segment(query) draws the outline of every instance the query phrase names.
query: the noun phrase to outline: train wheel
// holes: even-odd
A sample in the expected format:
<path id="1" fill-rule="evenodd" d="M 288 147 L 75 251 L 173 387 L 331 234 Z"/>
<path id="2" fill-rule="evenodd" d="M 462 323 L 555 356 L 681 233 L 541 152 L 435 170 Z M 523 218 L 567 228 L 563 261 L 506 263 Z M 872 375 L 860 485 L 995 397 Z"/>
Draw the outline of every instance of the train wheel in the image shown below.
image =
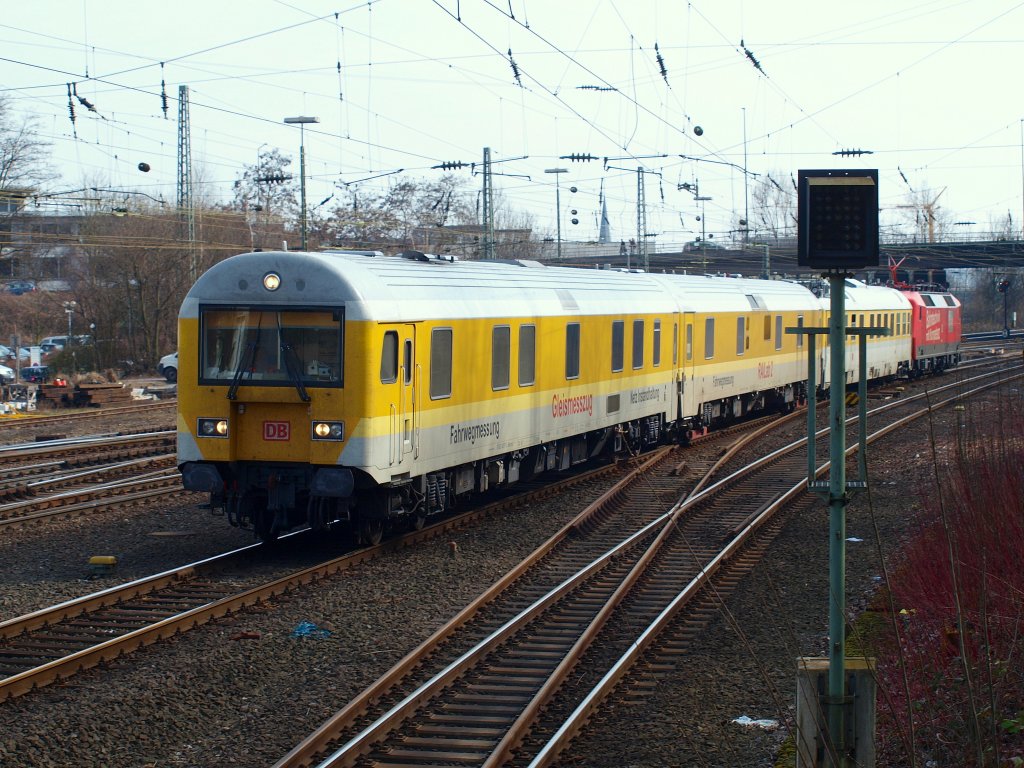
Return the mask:
<path id="1" fill-rule="evenodd" d="M 358 537 L 361 543 L 366 546 L 373 546 L 378 544 L 382 541 L 384 533 L 384 520 L 380 519 L 371 519 L 363 518 L 359 520 L 357 529 Z"/>
<path id="2" fill-rule="evenodd" d="M 261 510 L 254 515 L 253 523 L 256 536 L 262 541 L 266 543 L 270 543 L 277 540 L 280 532 L 274 528 L 273 524 L 275 515 L 267 510 Z"/>
<path id="3" fill-rule="evenodd" d="M 254 503 L 250 515 L 254 531 L 258 539 L 266 543 L 276 542 L 281 532 L 274 527 L 275 517 L 275 513 L 266 508 L 265 502 L 262 503 Z"/>

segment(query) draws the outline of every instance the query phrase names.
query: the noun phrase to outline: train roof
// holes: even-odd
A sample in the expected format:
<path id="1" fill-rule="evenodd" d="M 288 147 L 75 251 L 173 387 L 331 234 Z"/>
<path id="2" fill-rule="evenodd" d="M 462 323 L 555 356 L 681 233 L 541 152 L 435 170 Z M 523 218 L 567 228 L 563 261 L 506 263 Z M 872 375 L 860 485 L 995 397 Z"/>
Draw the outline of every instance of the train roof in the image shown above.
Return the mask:
<path id="1" fill-rule="evenodd" d="M 518 315 L 581 314 L 628 314 L 642 312 L 705 311 L 713 309 L 729 311 L 812 309 L 816 306 L 814 296 L 802 286 L 783 281 L 654 274 L 549 266 L 527 261 L 458 261 L 416 253 L 404 258 L 364 252 L 315 252 L 271 251 L 241 254 L 222 261 L 201 276 L 189 292 L 181 309 L 181 317 L 197 317 L 200 304 L 244 305 L 261 304 L 329 306 L 345 303 L 349 318 L 400 322 L 439 317 L 501 317 Z M 262 286 L 263 275 L 272 270 L 281 276 L 281 287 L 271 295 Z"/>
<path id="2" fill-rule="evenodd" d="M 909 309 L 911 305 L 906 296 L 901 292 L 890 287 L 868 285 L 858 280 L 848 278 L 844 282 L 844 293 L 845 309 L 850 312 L 875 311 L 892 311 Z M 827 295 L 820 299 L 823 308 L 830 308 L 830 299 Z"/>
<path id="3" fill-rule="evenodd" d="M 938 308 L 959 307 L 961 302 L 949 292 L 917 291 L 900 291 L 914 306 L 940 307 Z"/>

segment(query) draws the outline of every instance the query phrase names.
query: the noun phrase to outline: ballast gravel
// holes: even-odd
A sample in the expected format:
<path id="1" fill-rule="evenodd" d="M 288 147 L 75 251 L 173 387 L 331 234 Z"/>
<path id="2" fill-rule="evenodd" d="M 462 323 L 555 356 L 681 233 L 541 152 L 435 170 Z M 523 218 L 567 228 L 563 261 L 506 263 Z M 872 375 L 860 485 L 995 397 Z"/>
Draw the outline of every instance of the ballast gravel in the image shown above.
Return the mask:
<path id="1" fill-rule="evenodd" d="M 402 550 L 276 600 L 210 624 L 52 686 L 0 704 L 0 766 L 7 768 L 136 768 L 270 765 L 554 532 L 592 499 L 573 492 L 411 549 Z M 827 655 L 828 594 L 827 507 L 819 503 L 787 524 L 772 546 L 768 557 L 742 582 L 696 648 L 642 700 L 602 712 L 562 757 L 560 765 L 611 768 L 662 766 L 770 766 L 792 723 L 797 656 Z M 200 506 L 203 498 L 183 491 L 173 497 L 119 512 L 0 533 L 0 620 L 252 542 L 251 533 L 235 530 Z M 849 506 L 848 536 L 863 540 L 848 545 L 847 580 L 850 608 L 863 607 L 881 578 L 878 546 L 889 558 L 907 534 L 905 522 L 917 488 L 930 485 L 931 455 L 918 430 L 888 440 L 873 451 L 871 512 L 864 494 Z M 99 554 L 116 554 L 120 563 L 112 576 L 91 579 L 87 558 Z M 771 730 L 732 722 L 743 716 L 780 722 Z M 940 435 L 953 421 L 942 411 L 934 417 Z"/>

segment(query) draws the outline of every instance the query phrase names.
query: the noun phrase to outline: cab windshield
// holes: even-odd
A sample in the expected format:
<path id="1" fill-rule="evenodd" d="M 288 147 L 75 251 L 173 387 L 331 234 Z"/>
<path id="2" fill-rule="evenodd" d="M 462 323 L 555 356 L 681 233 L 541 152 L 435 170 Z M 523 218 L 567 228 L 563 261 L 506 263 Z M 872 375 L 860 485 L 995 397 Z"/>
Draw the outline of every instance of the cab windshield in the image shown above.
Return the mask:
<path id="1" fill-rule="evenodd" d="M 201 315 L 200 383 L 241 385 L 337 387 L 343 384 L 342 310 L 276 310 L 245 308 L 202 308 Z"/>

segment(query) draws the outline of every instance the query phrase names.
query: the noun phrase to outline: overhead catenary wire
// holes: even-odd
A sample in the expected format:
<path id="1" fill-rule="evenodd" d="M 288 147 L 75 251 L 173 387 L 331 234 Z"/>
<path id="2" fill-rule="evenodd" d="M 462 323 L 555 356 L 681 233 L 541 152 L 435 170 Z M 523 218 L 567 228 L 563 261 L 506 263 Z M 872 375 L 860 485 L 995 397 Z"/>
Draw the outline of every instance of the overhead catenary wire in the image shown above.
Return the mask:
<path id="1" fill-rule="evenodd" d="M 366 163 L 366 167 L 371 167 L 379 165 L 379 157 L 382 152 L 398 151 L 407 151 L 407 150 L 415 147 L 415 142 L 396 142 L 392 140 L 390 141 L 385 139 L 380 141 L 372 141 L 370 137 L 374 137 L 374 133 L 373 134 L 370 130 L 364 138 L 367 143 L 362 146 L 368 148 L 371 143 L 379 148 L 372 153 L 377 156 L 377 161 Z M 497 3 L 490 4 L 507 16 L 518 26 L 523 27 L 523 20 L 525 16 L 521 9 L 518 7 L 515 8 L 515 13 L 512 12 L 513 8 L 502 2 L 499 9 Z M 687 68 L 680 70 L 678 65 L 674 67 L 672 72 L 668 74 L 668 78 L 677 84 L 678 84 L 678 78 L 685 75 Z M 245 118 L 258 117 L 253 115 L 246 115 L 247 109 L 238 109 L 232 110 L 221 105 L 219 105 L 221 109 L 225 109 L 226 113 L 234 113 Z M 741 37 L 741 40 L 746 40 L 750 48 L 756 50 L 756 53 L 759 58 L 762 54 L 761 46 L 757 46 L 757 49 L 746 37 L 742 37 L 739 35 L 733 34 L 728 36 L 734 41 L 737 37 Z M 132 136 L 131 144 L 134 150 L 135 147 L 139 146 L 135 139 L 135 137 L 140 135 L 139 128 L 134 125 L 130 128 Z M 667 55 L 673 49 L 664 47 L 664 41 L 659 39 L 657 52 L 659 55 L 663 53 Z M 654 74 L 653 66 L 654 67 L 652 56 L 651 58 L 648 54 L 646 64 L 647 70 L 646 75 Z M 331 62 L 332 73 L 337 79 L 338 71 L 338 66 L 341 62 L 341 59 L 337 58 Z M 322 21 L 322 23 L 330 23 L 333 25 L 337 25 L 338 20 L 336 15 L 331 15 L 330 18 L 326 17 L 319 17 Z M 521 59 L 519 48 L 515 48 L 517 64 L 524 64 L 529 67 L 529 61 Z M 95 91 L 89 89 L 88 94 L 90 99 L 100 105 L 104 104 L 104 101 L 98 100 L 95 97 Z M 379 126 L 380 124 L 379 119 L 387 119 L 386 117 L 376 116 L 378 117 L 368 118 L 368 125 L 371 119 L 373 120 L 373 126 Z M 89 75 L 94 76 L 101 74 L 101 72 L 94 67 L 87 67 Z M 587 123 L 589 125 L 598 125 L 605 128 L 606 122 L 599 120 L 593 120 Z M 182 56 L 182 57 L 179 63 L 183 64 L 188 63 L 191 65 L 192 61 L 189 56 Z M 330 141 L 333 137 L 333 133 L 324 132 L 322 139 Z M 469 3 L 462 3 L 462 12 L 461 17 L 466 20 L 466 15 L 465 10 Z M 350 137 L 346 135 L 347 131 L 345 130 L 340 130 L 335 132 L 344 138 L 349 139 Z M 437 158 L 424 156 L 424 165 L 428 165 L 432 161 Z M 376 67 L 379 63 L 379 57 L 375 56 L 373 58 L 373 63 Z M 268 72 L 257 75 L 261 77 L 265 74 L 273 78 L 273 74 L 268 69 Z M 570 56 L 571 60 L 575 62 L 579 62 L 579 56 Z M 222 151 L 218 153 L 223 158 L 228 157 L 228 153 Z M 672 129 L 668 129 L 666 132 L 670 134 L 669 141 L 671 141 L 671 136 L 677 135 L 672 133 Z M 216 164 L 219 160 L 215 155 L 211 160 L 213 164 Z M 668 114 L 663 114 L 659 116 L 663 120 L 668 119 Z M 129 118 L 129 123 L 134 123 L 136 124 L 140 121 Z M 220 147 L 226 147 L 230 140 L 221 143 Z M 150 132 L 149 136 L 155 139 L 156 137 L 155 133 Z M 345 72 L 349 71 L 347 68 L 349 63 L 345 61 Z M 168 57 L 164 60 L 169 61 L 174 60 L 174 57 Z M 84 109 L 79 116 L 90 117 L 90 116 L 84 114 Z M 224 162 L 224 167 L 228 167 L 229 163 L 226 159 Z M 227 41 L 229 42 L 220 45 L 229 45 L 233 42 L 238 42 L 236 41 Z M 80 120 L 77 127 L 81 127 L 84 122 Z M 529 94 L 523 94 L 521 98 L 526 99 Z M 124 157 L 118 157 L 117 161 L 124 161 Z M 342 146 L 340 141 L 334 141 L 338 146 Z M 755 30 L 743 30 L 748 33 L 757 31 Z M 373 112 L 371 108 L 367 110 L 368 115 Z M 585 113 L 588 118 L 592 118 L 593 115 Z M 414 162 L 406 164 L 411 166 L 417 164 Z M 120 131 L 122 128 L 115 128 L 114 131 Z M 685 122 L 680 121 L 680 124 L 685 126 Z M 287 25 L 281 29 L 287 28 L 292 25 Z M 86 125 L 91 120 L 85 120 Z M 347 121 L 346 127 L 352 123 L 348 122 Z M 286 3 L 281 3 L 281 5 L 290 5 Z M 701 7 L 697 6 L 697 13 Z M 474 19 L 467 19 L 472 23 Z M 267 122 L 275 122 L 275 120 L 270 120 Z M 367 154 L 366 152 L 362 152 L 359 154 Z M 98 82 L 95 80 L 91 80 L 91 82 Z M 118 125 L 125 125 L 125 123 L 121 123 Z M 147 90 L 153 91 L 153 89 L 151 88 Z M 752 137 L 752 141 L 757 139 Z M 238 39 L 247 39 L 241 37 Z M 735 44 L 733 43 L 733 48 L 735 48 Z M 422 153 L 426 155 L 431 153 Z M 606 133 L 611 134 L 608 130 Z M 383 139 L 384 135 L 380 134 Z M 97 49 L 89 49 L 93 51 Z M 230 79 L 230 75 L 226 77 Z M 634 107 L 634 111 L 638 108 Z M 142 132 L 146 132 L 144 128 Z M 80 77 L 80 74 L 75 76 Z M 338 96 L 335 93 L 335 98 Z M 377 71 L 379 74 L 379 68 Z M 86 93 L 84 90 L 82 93 Z M 773 129 L 777 131 L 779 129 Z"/>

